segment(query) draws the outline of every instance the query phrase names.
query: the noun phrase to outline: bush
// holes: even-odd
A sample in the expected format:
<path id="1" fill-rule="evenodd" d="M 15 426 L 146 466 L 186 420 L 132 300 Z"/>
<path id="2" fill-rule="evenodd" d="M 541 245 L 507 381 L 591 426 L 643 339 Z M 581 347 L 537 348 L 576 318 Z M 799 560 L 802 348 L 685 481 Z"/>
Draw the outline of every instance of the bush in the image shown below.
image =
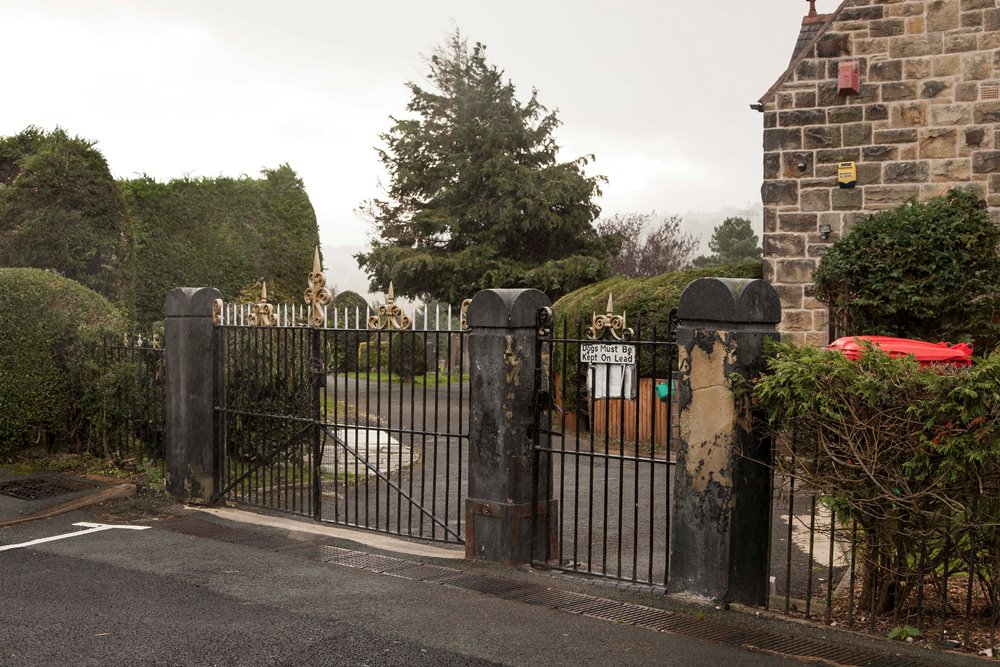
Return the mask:
<path id="1" fill-rule="evenodd" d="M 873 572 L 879 572 L 875 594 L 881 611 L 904 601 L 918 582 L 918 563 L 929 574 L 945 569 L 983 574 L 977 567 L 996 545 L 1000 534 L 994 520 L 1000 510 L 1000 352 L 979 360 L 970 368 L 938 367 L 921 368 L 913 358 L 893 359 L 880 350 L 870 349 L 855 363 L 836 352 L 784 344 L 770 349 L 769 373 L 756 381 L 752 394 L 775 433 L 786 442 L 798 443 L 794 455 L 787 451 L 774 457 L 777 470 L 793 475 L 825 500 L 842 523 L 854 518 L 863 531 L 866 556 L 863 599 L 868 599 Z M 949 543 L 963 548 L 947 549 Z"/>
<path id="2" fill-rule="evenodd" d="M 235 298 L 243 288 L 263 278 L 267 283 L 271 303 L 300 302 L 312 264 L 314 248 L 319 242 L 315 213 L 301 180 L 289 166 L 283 165 L 275 169 L 262 171 L 263 178 L 180 179 L 161 184 L 148 177 L 120 182 L 136 225 L 138 273 L 137 282 L 138 307 L 137 318 L 144 326 L 161 318 L 164 299 L 169 290 L 181 285 L 217 287 L 229 299 Z"/>
<path id="3" fill-rule="evenodd" d="M 814 278 L 816 296 L 830 307 L 840 335 L 885 335 L 956 342 L 972 341 L 980 354 L 995 348 L 1000 340 L 1000 229 L 991 221 L 985 203 L 968 192 L 954 190 L 945 195 L 922 203 L 913 201 L 899 207 L 874 214 L 857 225 L 852 232 L 832 245 L 821 261 Z"/>
<path id="4" fill-rule="evenodd" d="M 410 331 L 393 333 L 390 337 L 388 350 L 389 356 L 389 370 L 404 380 L 412 380 L 415 376 L 427 374 L 427 356 L 424 337 L 418 333 Z"/>
<path id="5" fill-rule="evenodd" d="M 357 372 L 358 368 L 358 349 L 368 336 L 367 331 L 362 331 L 368 325 L 364 320 L 368 306 L 364 299 L 354 291 L 337 292 L 329 308 L 329 326 L 333 327 L 335 320 L 339 331 L 326 334 L 327 362 L 328 368 L 333 372 Z M 333 312 L 337 313 L 336 321 Z"/>
<path id="6" fill-rule="evenodd" d="M 106 298 L 73 281 L 42 269 L 0 269 L 0 460 L 8 459 L 28 448 L 39 446 L 80 451 L 97 446 L 106 430 L 102 415 L 115 410 L 106 402 L 115 398 L 113 388 L 128 371 L 116 366 L 102 367 L 99 361 L 98 346 L 107 339 L 120 340 L 124 334 L 124 318 Z"/>
<path id="7" fill-rule="evenodd" d="M 122 193 L 111 175 L 105 160 L 92 142 L 67 135 L 61 128 L 49 133 L 30 127 L 17 135 L 0 139 L 0 266 L 37 268 L 54 270 L 99 293 L 129 311 L 134 306 L 134 232 Z"/>

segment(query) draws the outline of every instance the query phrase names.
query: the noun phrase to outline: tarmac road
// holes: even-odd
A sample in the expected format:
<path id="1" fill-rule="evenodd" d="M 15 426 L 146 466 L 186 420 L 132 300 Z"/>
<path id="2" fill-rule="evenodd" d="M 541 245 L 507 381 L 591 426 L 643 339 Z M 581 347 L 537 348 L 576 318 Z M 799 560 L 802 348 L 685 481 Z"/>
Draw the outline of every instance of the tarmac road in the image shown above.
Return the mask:
<path id="1" fill-rule="evenodd" d="M 0 663 L 11 667 L 53 665 L 601 665 L 792 665 L 801 663 L 702 640 L 560 612 L 536 605 L 304 559 L 289 552 L 276 552 L 172 532 L 156 520 L 138 522 L 153 527 L 144 531 L 112 530 L 0 552 L 2 595 L 0 606 Z M 96 509 L 0 530 L 0 544 L 9 545 L 79 530 L 71 525 L 78 521 L 108 522 L 110 516 Z"/>

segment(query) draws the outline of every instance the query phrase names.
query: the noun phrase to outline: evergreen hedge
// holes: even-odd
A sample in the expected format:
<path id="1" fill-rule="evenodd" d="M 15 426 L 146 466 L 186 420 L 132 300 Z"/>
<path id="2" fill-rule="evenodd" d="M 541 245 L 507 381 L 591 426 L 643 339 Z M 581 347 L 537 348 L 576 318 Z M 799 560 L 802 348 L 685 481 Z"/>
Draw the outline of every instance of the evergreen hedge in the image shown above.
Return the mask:
<path id="1" fill-rule="evenodd" d="M 137 278 L 137 319 L 143 326 L 162 318 L 163 301 L 169 290 L 179 286 L 210 286 L 218 288 L 227 299 L 233 299 L 248 285 L 263 279 L 267 282 L 270 301 L 278 303 L 300 302 L 312 264 L 314 248 L 320 241 L 314 210 L 301 180 L 287 164 L 274 169 L 264 169 L 261 178 L 176 179 L 163 184 L 147 177 L 120 182 L 136 225 L 137 251 L 139 270 Z"/>
<path id="2" fill-rule="evenodd" d="M 120 378 L 121 370 L 101 363 L 99 345 L 109 340 L 120 341 L 124 333 L 124 317 L 106 298 L 76 282 L 51 272 L 28 268 L 0 268 L 0 460 L 8 459 L 25 449 L 39 446 L 80 451 L 97 446 L 107 425 L 104 418 L 115 395 L 113 386 Z"/>

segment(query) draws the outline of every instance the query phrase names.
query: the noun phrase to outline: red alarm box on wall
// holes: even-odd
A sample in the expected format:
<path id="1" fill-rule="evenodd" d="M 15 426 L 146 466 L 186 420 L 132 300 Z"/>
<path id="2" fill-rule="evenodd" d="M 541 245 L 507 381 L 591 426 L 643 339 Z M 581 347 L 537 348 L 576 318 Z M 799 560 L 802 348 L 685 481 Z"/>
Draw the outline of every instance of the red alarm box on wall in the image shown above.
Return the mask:
<path id="1" fill-rule="evenodd" d="M 838 93 L 842 96 L 858 94 L 860 89 L 860 61 L 848 61 L 839 63 L 838 78 Z"/>

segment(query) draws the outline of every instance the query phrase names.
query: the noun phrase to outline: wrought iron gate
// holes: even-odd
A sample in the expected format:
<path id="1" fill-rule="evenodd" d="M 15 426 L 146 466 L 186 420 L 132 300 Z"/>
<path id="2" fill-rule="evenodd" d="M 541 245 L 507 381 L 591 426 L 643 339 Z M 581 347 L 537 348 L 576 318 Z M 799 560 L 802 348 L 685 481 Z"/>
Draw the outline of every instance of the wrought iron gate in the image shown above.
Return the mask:
<path id="1" fill-rule="evenodd" d="M 537 396 L 536 463 L 548 456 L 559 513 L 554 553 L 541 566 L 655 586 L 665 585 L 669 563 L 669 551 L 672 445 L 675 438 L 677 406 L 673 381 L 677 358 L 673 312 L 666 323 L 641 323 L 629 329 L 624 313 L 615 316 L 610 296 L 606 315 L 594 315 L 590 327 L 553 317 L 550 311 L 541 313 L 542 331 L 536 354 L 536 370 L 549 378 Z"/>
<path id="2" fill-rule="evenodd" d="M 311 309 L 273 307 L 264 298 L 253 307 L 218 306 L 217 357 L 221 360 L 217 384 L 218 498 L 356 527 L 446 542 L 462 542 L 467 483 L 469 394 L 465 355 L 467 333 L 456 312 L 425 309 L 411 320 L 394 302 L 391 287 L 386 305 L 363 321 L 361 312 L 335 312 L 325 306 L 331 301 L 316 259 L 306 300 Z"/>

